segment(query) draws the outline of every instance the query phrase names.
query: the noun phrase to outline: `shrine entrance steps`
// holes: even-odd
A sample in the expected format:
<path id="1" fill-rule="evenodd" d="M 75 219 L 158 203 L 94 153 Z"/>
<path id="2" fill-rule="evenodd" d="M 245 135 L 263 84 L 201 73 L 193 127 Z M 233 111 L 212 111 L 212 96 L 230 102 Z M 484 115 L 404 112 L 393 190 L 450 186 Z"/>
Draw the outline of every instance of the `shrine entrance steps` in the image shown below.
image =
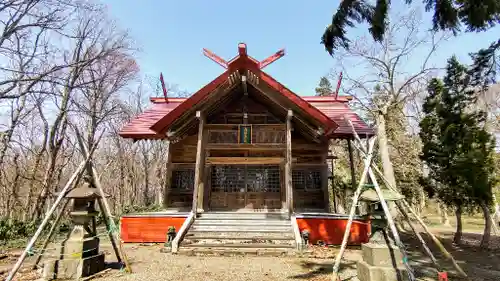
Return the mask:
<path id="1" fill-rule="evenodd" d="M 179 250 L 179 254 L 226 255 L 264 255 L 269 256 L 294 255 L 296 251 L 296 244 L 292 227 L 291 221 L 285 213 L 276 212 L 270 213 L 242 212 L 208 212 L 199 215 L 189 229 L 180 245 Z"/>

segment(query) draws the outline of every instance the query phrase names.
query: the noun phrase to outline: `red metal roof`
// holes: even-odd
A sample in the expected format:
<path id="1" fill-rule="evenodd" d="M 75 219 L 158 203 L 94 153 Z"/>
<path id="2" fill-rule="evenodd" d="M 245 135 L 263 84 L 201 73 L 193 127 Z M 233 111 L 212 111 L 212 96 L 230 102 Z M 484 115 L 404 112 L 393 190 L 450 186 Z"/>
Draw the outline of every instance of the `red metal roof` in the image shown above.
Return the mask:
<path id="1" fill-rule="evenodd" d="M 267 84 L 276 91 L 293 103 L 302 110 L 321 124 L 327 135 L 333 132 L 338 126 L 335 122 L 320 111 L 305 101 L 299 96 L 291 91 L 262 70 L 261 64 L 255 59 L 247 55 L 246 46 L 243 42 L 238 45 L 239 55 L 228 63 L 211 52 L 210 57 L 227 69 L 226 71 L 204 87 L 195 93 L 177 108 L 173 109 L 171 113 L 163 117 L 151 126 L 151 130 L 155 131 L 160 134 L 164 134 L 168 127 L 188 109 L 195 106 L 207 98 L 212 92 L 229 79 L 229 75 L 237 70 L 241 73 L 246 73 L 246 71 L 250 71 L 256 75 L 263 82 Z"/>
<path id="2" fill-rule="evenodd" d="M 347 96 L 335 98 L 331 96 L 319 97 L 302 97 L 294 93 L 269 75 L 260 69 L 284 55 L 284 51 L 280 51 L 266 60 L 259 62 L 246 54 L 246 44 L 240 43 L 238 47 L 239 55 L 227 62 L 209 51 L 205 50 L 209 57 L 228 70 L 188 98 L 169 98 L 167 103 L 164 98 L 152 98 L 153 107 L 140 114 L 123 127 L 119 134 L 124 138 L 145 139 L 159 139 L 164 138 L 166 129 L 188 109 L 201 103 L 216 89 L 228 81 L 229 74 L 239 71 L 244 73 L 248 70 L 257 75 L 261 82 L 265 83 L 297 106 L 307 114 L 317 120 L 324 128 L 327 136 L 338 137 L 348 137 L 352 135 L 351 129 L 343 118 L 345 114 L 351 119 L 360 136 L 373 135 L 373 132 L 361 118 L 348 107 L 347 102 L 352 98 Z"/>
<path id="3" fill-rule="evenodd" d="M 125 138 L 142 139 L 159 139 L 164 138 L 150 128 L 153 125 L 170 112 L 185 100 L 185 98 L 181 99 L 175 99 L 169 98 L 167 104 L 166 102 L 160 103 L 154 103 L 152 107 L 146 110 L 135 117 L 120 130 L 119 135 Z M 164 97 L 160 99 L 164 101 Z"/>
<path id="4" fill-rule="evenodd" d="M 305 100 L 308 101 L 340 126 L 333 132 L 332 137 L 344 138 L 353 136 L 351 127 L 345 119 L 348 118 L 352 123 L 358 135 L 362 138 L 366 136 L 374 136 L 374 131 L 361 118 L 361 117 L 350 108 L 347 102 L 347 98 L 340 96 L 336 102 L 333 97 L 326 96 L 324 97 L 304 97 Z"/>
<path id="5" fill-rule="evenodd" d="M 319 110 L 330 119 L 337 123 L 339 127 L 333 132 L 332 137 L 348 137 L 353 135 L 350 127 L 343 117 L 346 116 L 351 120 L 359 136 L 363 137 L 367 135 L 372 136 L 375 132 L 348 106 L 347 101 L 351 99 L 349 96 L 339 96 L 336 101 L 333 96 L 307 96 L 301 98 Z M 187 100 L 187 98 L 168 98 L 168 104 L 163 97 L 153 97 L 151 100 L 153 106 L 136 117 L 129 123 L 124 126 L 120 132 L 121 136 L 127 138 L 141 139 L 162 138 L 162 136 L 158 135 L 155 131 L 151 130 L 151 126 L 159 121 L 163 117 L 174 110 L 177 106 Z"/>

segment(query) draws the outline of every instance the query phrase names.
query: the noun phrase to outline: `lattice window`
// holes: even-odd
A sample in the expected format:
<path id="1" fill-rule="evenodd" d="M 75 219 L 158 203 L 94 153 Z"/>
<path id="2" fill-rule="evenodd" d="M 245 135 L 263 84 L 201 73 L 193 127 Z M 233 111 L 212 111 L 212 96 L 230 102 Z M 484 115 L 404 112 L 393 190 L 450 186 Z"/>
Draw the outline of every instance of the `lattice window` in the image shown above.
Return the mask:
<path id="1" fill-rule="evenodd" d="M 227 131 L 209 131 L 208 142 L 211 143 L 238 143 L 238 131 L 234 130 L 229 130 Z"/>
<path id="2" fill-rule="evenodd" d="M 301 168 L 299 169 L 293 169 L 292 174 L 292 181 L 294 189 L 300 191 L 317 191 L 322 189 L 322 185 L 321 168 Z"/>
<path id="3" fill-rule="evenodd" d="M 262 130 L 253 130 L 252 134 L 252 138 L 254 143 L 285 143 L 285 132 L 283 131 Z"/>
<path id="4" fill-rule="evenodd" d="M 172 180 L 171 189 L 178 191 L 192 191 L 194 188 L 194 179 L 195 171 L 193 167 L 183 167 L 179 168 L 176 168 L 176 169 L 172 171 Z"/>
<path id="5" fill-rule="evenodd" d="M 279 166 L 259 165 L 247 165 L 247 192 L 280 192 L 280 173 Z"/>
<path id="6" fill-rule="evenodd" d="M 257 165 L 217 165 L 212 167 L 211 174 L 211 188 L 213 192 L 280 192 L 280 173 L 279 166 Z"/>
<path id="7" fill-rule="evenodd" d="M 211 179 L 212 191 L 217 192 L 239 192 L 244 191 L 245 187 L 245 171 L 244 166 L 228 165 L 218 165 L 212 167 L 211 174 Z"/>

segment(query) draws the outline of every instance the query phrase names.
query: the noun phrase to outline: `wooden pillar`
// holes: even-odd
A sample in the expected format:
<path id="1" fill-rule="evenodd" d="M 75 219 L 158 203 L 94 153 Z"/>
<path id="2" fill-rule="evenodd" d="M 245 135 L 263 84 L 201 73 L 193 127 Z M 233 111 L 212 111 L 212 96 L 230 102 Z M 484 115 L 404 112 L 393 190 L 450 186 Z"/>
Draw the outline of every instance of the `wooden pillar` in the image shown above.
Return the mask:
<path id="1" fill-rule="evenodd" d="M 323 190 L 324 196 L 324 210 L 327 212 L 331 212 L 330 203 L 330 197 L 328 185 L 329 185 L 329 177 L 328 179 L 329 170 L 327 160 L 325 156 L 323 160 L 323 164 L 321 167 L 321 185 Z"/>
<path id="2" fill-rule="evenodd" d="M 163 192 L 162 196 L 161 201 L 163 207 L 168 208 L 168 196 L 171 188 L 172 174 L 172 156 L 171 141 L 167 139 L 165 142 L 166 150 L 166 167 L 165 184 L 163 188 Z"/>
<path id="3" fill-rule="evenodd" d="M 292 127 L 291 121 L 293 114 L 292 110 L 288 110 L 287 118 L 286 123 L 286 147 L 285 170 L 285 179 L 286 201 L 287 211 L 290 216 L 293 212 L 293 205 L 292 172 L 292 151 L 291 144 L 292 146 L 291 131 Z"/>
<path id="4" fill-rule="evenodd" d="M 202 150 L 201 173 L 199 178 L 198 191 L 198 212 L 204 212 L 206 199 L 205 195 L 207 188 L 206 180 L 207 172 L 205 164 L 207 155 L 205 150 L 207 141 L 208 132 L 205 128 L 203 131 L 202 144 Z"/>
<path id="5" fill-rule="evenodd" d="M 195 170 L 194 185 L 193 196 L 192 211 L 196 213 L 198 212 L 198 201 L 202 201 L 204 199 L 198 194 L 203 194 L 203 169 L 205 157 L 204 148 L 204 134 L 205 120 L 203 115 L 202 117 L 201 111 L 197 111 L 196 116 L 199 120 L 198 139 L 197 144 L 196 159 Z"/>
<path id="6" fill-rule="evenodd" d="M 352 140 L 351 139 L 347 139 L 347 142 L 349 154 L 349 160 L 350 164 L 351 176 L 353 190 L 355 190 L 357 186 L 356 179 L 355 168 L 354 163 L 354 159 L 352 143 L 351 144 Z"/>
<path id="7" fill-rule="evenodd" d="M 357 189 L 356 170 L 355 172 L 354 157 L 353 152 L 352 141 L 351 139 L 347 139 L 347 142 L 349 154 L 349 158 L 351 174 L 352 188 L 352 192 L 349 192 L 351 193 L 347 195 L 348 197 L 352 197 L 353 192 Z M 360 208 L 356 207 L 356 211 L 359 215 L 359 209 Z"/>

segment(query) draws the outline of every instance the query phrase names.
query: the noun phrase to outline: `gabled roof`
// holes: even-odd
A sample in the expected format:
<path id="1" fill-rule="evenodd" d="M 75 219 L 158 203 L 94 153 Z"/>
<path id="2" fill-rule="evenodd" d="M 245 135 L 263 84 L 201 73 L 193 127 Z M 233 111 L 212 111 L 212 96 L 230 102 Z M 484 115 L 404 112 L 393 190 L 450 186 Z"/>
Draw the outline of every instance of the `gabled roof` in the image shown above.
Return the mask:
<path id="1" fill-rule="evenodd" d="M 331 96 L 306 96 L 301 98 L 319 110 L 329 118 L 337 123 L 338 127 L 331 135 L 332 138 L 347 138 L 352 136 L 352 131 L 348 123 L 344 119 L 345 115 L 352 121 L 357 133 L 360 137 L 373 136 L 374 132 L 353 110 L 349 108 L 348 103 L 351 97 L 339 96 L 337 100 Z M 164 138 L 149 128 L 158 121 L 163 117 L 188 99 L 186 98 L 169 98 L 167 103 L 163 97 L 154 97 L 150 99 L 153 104 L 151 108 L 140 114 L 129 123 L 124 126 L 120 132 L 121 137 L 137 139 Z"/>
<path id="2" fill-rule="evenodd" d="M 239 54 L 227 63 L 218 57 L 217 62 L 227 68 L 227 71 L 222 74 L 190 97 L 184 102 L 162 118 L 151 127 L 152 130 L 160 134 L 165 134 L 169 126 L 187 110 L 197 105 L 201 102 L 209 97 L 212 92 L 224 83 L 228 81 L 231 74 L 236 72 L 244 74 L 249 73 L 256 76 L 260 83 L 265 83 L 278 93 L 287 99 L 306 114 L 317 121 L 324 128 L 322 128 L 326 134 L 332 133 L 338 126 L 335 122 L 316 108 L 312 106 L 298 95 L 294 93 L 261 69 L 269 64 L 264 61 L 259 63 L 257 60 L 247 55 L 246 45 L 242 43 L 238 44 Z M 282 51 L 281 56 L 285 53 Z M 211 56 L 215 56 L 213 53 Z"/>
<path id="3" fill-rule="evenodd" d="M 261 69 L 284 55 L 283 49 L 269 58 L 260 62 L 246 54 L 246 44 L 239 44 L 239 55 L 227 62 L 205 49 L 205 54 L 224 67 L 226 71 L 188 98 L 152 98 L 151 100 L 154 104 L 151 108 L 140 114 L 123 127 L 119 134 L 123 137 L 137 139 L 160 139 L 165 138 L 168 128 L 187 112 L 207 101 L 213 93 L 231 83 L 230 76 L 234 73 L 244 73 L 253 77 L 253 82 L 264 84 L 297 110 L 315 122 L 328 137 L 348 137 L 353 136 L 350 127 L 344 119 L 344 115 L 349 116 L 360 136 L 373 135 L 373 132 L 361 118 L 348 107 L 347 102 L 350 98 L 342 97 L 335 98 L 330 96 L 326 97 L 302 97 L 294 93 Z"/>

